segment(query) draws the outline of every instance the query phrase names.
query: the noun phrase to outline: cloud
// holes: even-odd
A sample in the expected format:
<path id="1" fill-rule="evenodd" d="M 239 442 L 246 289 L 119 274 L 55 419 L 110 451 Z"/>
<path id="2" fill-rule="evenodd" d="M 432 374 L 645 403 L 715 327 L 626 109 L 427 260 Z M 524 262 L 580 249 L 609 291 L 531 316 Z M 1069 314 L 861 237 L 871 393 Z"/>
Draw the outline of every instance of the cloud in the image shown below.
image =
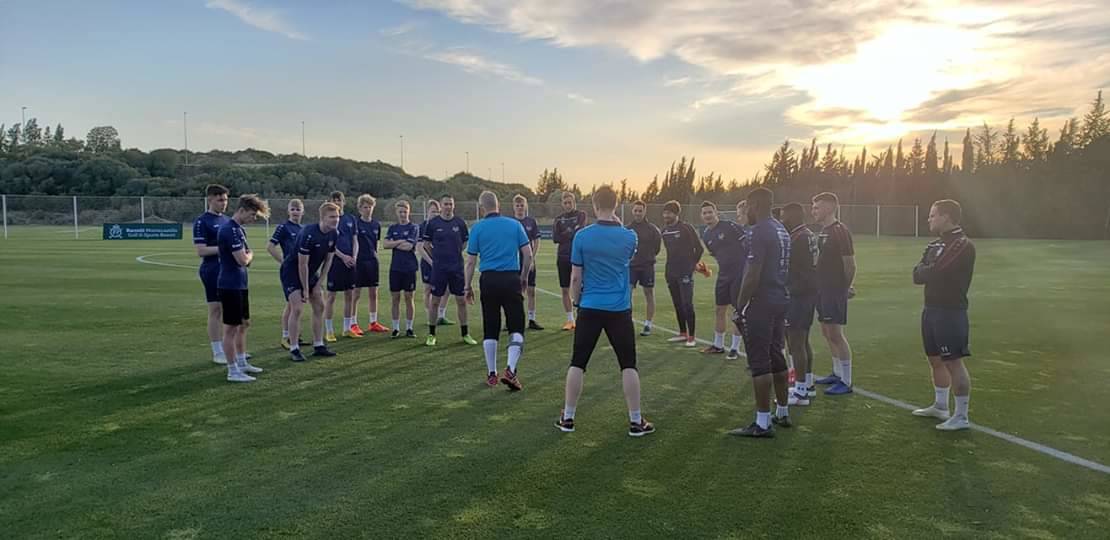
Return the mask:
<path id="1" fill-rule="evenodd" d="M 576 93 L 568 93 L 567 98 L 580 103 L 588 105 L 592 105 L 596 102 L 592 99 Z"/>
<path id="2" fill-rule="evenodd" d="M 469 73 L 491 75 L 511 81 L 529 85 L 544 85 L 544 80 L 526 74 L 513 66 L 492 60 L 465 48 L 458 47 L 449 49 L 429 52 L 424 54 L 424 58 L 442 63 L 456 66 Z"/>
<path id="3" fill-rule="evenodd" d="M 672 78 L 668 78 L 664 80 L 663 86 L 668 88 L 675 87 L 683 87 L 687 85 L 691 82 L 691 77 L 686 76 L 684 77 Z"/>
<path id="4" fill-rule="evenodd" d="M 309 40 L 307 35 L 294 29 L 284 18 L 281 10 L 251 6 L 239 0 L 209 0 L 206 4 L 207 8 L 222 10 L 232 14 L 248 25 L 270 32 L 277 33 L 296 40 Z"/>
<path id="5" fill-rule="evenodd" d="M 385 36 L 392 37 L 402 36 L 411 32 L 416 28 L 416 23 L 408 22 L 393 27 L 385 28 L 378 30 L 380 34 Z"/>

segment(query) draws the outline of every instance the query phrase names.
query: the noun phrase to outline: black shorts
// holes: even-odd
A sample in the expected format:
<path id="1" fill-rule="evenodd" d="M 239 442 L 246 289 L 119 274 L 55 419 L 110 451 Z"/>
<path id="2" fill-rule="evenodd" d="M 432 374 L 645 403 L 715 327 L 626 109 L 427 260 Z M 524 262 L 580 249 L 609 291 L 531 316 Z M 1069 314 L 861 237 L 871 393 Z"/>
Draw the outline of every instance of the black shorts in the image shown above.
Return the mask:
<path id="1" fill-rule="evenodd" d="M 753 301 L 748 307 L 745 313 L 743 336 L 748 363 L 752 377 L 782 372 L 788 369 L 783 349 L 785 342 L 785 322 L 787 305 L 758 303 Z"/>
<path id="2" fill-rule="evenodd" d="M 527 281 L 528 287 L 532 288 L 536 287 L 536 280 L 537 272 L 534 266 L 530 271 L 528 275 Z"/>
<path id="3" fill-rule="evenodd" d="M 356 269 L 347 267 L 337 256 L 333 261 L 327 277 L 327 290 L 333 292 L 338 292 L 352 290 L 355 288 Z"/>
<path id="4" fill-rule="evenodd" d="M 389 288 L 390 292 L 413 292 L 416 288 L 416 271 L 393 271 L 392 269 L 389 273 Z"/>
<path id="5" fill-rule="evenodd" d="M 217 284 L 219 272 L 219 264 L 212 264 L 207 266 L 203 265 L 199 268 L 198 274 L 204 288 L 205 294 L 205 299 L 207 303 L 220 302 Z"/>
<path id="6" fill-rule="evenodd" d="M 809 294 L 805 295 L 791 295 L 790 303 L 787 309 L 786 318 L 786 324 L 788 328 L 804 330 L 808 331 L 813 326 L 815 311 L 818 299 L 816 294 Z"/>
<path id="7" fill-rule="evenodd" d="M 420 263 L 420 267 L 421 279 L 424 284 L 429 285 L 431 284 L 432 272 L 432 266 L 425 261 L 422 260 Z"/>
<path id="8" fill-rule="evenodd" d="M 440 297 L 444 296 L 448 291 L 455 296 L 464 296 L 465 282 L 463 269 L 446 269 L 436 266 L 433 270 L 431 283 L 433 296 Z"/>
<path id="9" fill-rule="evenodd" d="M 735 305 L 741 288 L 742 280 L 741 276 L 719 274 L 715 286 L 715 306 L 730 306 Z"/>
<path id="10" fill-rule="evenodd" d="M 357 261 L 355 275 L 355 288 L 361 288 L 378 287 L 380 277 L 379 263 L 377 258 Z"/>
<path id="11" fill-rule="evenodd" d="M 933 307 L 925 307 L 922 313 L 921 326 L 924 349 L 927 356 L 938 356 L 945 360 L 953 360 L 963 358 L 971 355 L 969 348 L 969 322 L 967 310 Z"/>
<path id="12" fill-rule="evenodd" d="M 224 325 L 235 326 L 242 325 L 244 321 L 250 321 L 250 314 L 248 292 L 246 289 L 219 289 L 218 294 L 221 303 L 223 314 L 222 316 Z"/>
<path id="13" fill-rule="evenodd" d="M 654 288 L 655 282 L 655 267 L 654 264 L 651 265 L 635 267 L 630 267 L 630 284 L 634 289 L 638 284 L 646 288 Z"/>
<path id="14" fill-rule="evenodd" d="M 636 362 L 635 330 L 631 310 L 616 312 L 584 308 L 580 308 L 575 330 L 571 366 L 585 370 L 596 347 L 600 334 L 604 331 L 615 354 L 621 369 L 637 369 Z"/>
<path id="15" fill-rule="evenodd" d="M 560 288 L 566 289 L 570 287 L 571 280 L 572 266 L 570 259 L 559 258 L 557 261 L 557 268 Z"/>
<path id="16" fill-rule="evenodd" d="M 479 280 L 484 339 L 498 340 L 501 329 L 502 311 L 504 314 L 507 328 L 510 333 L 523 333 L 525 328 L 525 314 L 520 281 L 520 273 L 515 271 L 488 271 L 481 273 Z"/>
<path id="17" fill-rule="evenodd" d="M 292 292 L 302 289 L 302 287 L 299 280 L 295 282 L 282 279 L 281 284 L 286 302 L 288 299 Z M 310 276 L 309 283 L 309 291 L 302 291 L 302 296 L 306 296 L 317 286 L 319 279 L 317 276 Z"/>
<path id="18" fill-rule="evenodd" d="M 834 292 L 820 291 L 818 295 L 817 309 L 818 319 L 821 323 L 826 324 L 847 325 L 848 319 L 848 290 Z"/>

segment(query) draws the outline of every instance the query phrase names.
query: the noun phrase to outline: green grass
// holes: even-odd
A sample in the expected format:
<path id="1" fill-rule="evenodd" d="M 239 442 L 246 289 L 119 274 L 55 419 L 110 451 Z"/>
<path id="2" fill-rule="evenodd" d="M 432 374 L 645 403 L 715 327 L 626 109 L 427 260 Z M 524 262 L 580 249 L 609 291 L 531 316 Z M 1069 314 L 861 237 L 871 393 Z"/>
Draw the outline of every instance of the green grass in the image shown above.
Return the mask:
<path id="1" fill-rule="evenodd" d="M 629 439 L 617 368 L 611 352 L 600 345 L 589 370 L 575 434 L 561 435 L 551 426 L 560 408 L 571 337 L 554 329 L 563 319 L 557 298 L 540 295 L 540 319 L 550 329 L 529 334 L 520 370 L 524 393 L 485 389 L 481 348 L 456 344 L 457 327 L 443 329 L 434 355 L 415 341 L 375 337 L 337 343 L 338 358 L 293 365 L 277 347 L 281 301 L 274 262 L 262 258 L 251 273 L 254 323 L 249 347 L 266 372 L 254 385 L 227 385 L 220 368 L 210 363 L 200 286 L 194 270 L 138 264 L 134 257 L 157 252 L 156 261 L 194 266 L 189 242 L 75 240 L 55 230 L 23 228 L 0 244 L 0 330 L 5 369 L 0 380 L 0 527 L 4 538 L 104 537 L 143 538 L 315 537 L 738 538 L 768 537 L 903 538 L 1099 538 L 1110 528 L 1110 475 L 1086 470 L 978 432 L 938 433 L 931 422 L 862 396 L 819 398 L 811 408 L 795 411 L 797 427 L 772 441 L 739 440 L 724 433 L 752 418 L 751 389 L 741 364 L 668 346 L 662 334 L 638 341 L 645 413 L 660 429 L 648 439 Z M 972 421 L 1105 464 L 1110 463 L 1106 338 L 1110 313 L 1110 251 L 1107 243 L 981 240 L 972 301 Z M 856 355 L 856 385 L 914 404 L 933 396 L 919 342 L 920 289 L 912 286 L 909 272 L 926 240 L 858 238 L 858 298 L 852 301 L 849 334 Z M 711 280 L 697 281 L 701 337 L 711 337 Z M 552 245 L 543 244 L 540 287 L 556 291 Z M 828 352 L 815 331 L 818 372 L 829 370 Z M 656 321 L 672 327 L 673 315 L 663 301 Z M 253 230 L 253 245 L 261 250 L 263 232 Z"/>

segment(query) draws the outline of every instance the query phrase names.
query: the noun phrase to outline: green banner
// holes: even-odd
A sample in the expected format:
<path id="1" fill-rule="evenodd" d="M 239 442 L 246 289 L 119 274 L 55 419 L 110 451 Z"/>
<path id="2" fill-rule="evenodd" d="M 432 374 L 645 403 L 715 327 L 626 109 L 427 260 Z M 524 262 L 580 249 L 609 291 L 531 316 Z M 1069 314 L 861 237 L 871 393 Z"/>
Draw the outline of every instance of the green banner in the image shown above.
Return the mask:
<path id="1" fill-rule="evenodd" d="M 154 223 L 150 224 L 136 223 L 104 223 L 103 228 L 103 240 L 128 240 L 137 239 L 148 240 L 155 239 L 178 240 L 183 238 L 182 223 Z"/>

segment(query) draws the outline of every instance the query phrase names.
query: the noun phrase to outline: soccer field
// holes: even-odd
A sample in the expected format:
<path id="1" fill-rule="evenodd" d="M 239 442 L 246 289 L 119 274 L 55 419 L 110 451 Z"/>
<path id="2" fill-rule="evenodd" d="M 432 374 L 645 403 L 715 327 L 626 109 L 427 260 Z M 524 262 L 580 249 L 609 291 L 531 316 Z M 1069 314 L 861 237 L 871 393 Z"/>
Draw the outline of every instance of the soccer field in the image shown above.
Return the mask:
<path id="1" fill-rule="evenodd" d="M 751 386 L 743 364 L 665 343 L 666 332 L 638 340 L 644 414 L 659 430 L 648 438 L 630 439 L 616 361 L 601 344 L 590 366 L 572 435 L 552 427 L 560 410 L 572 336 L 558 330 L 564 316 L 557 297 L 540 293 L 538 317 L 547 330 L 529 333 L 519 370 L 524 392 L 487 389 L 481 348 L 459 344 L 457 326 L 440 328 L 440 346 L 376 335 L 334 344 L 339 357 L 293 365 L 278 346 L 281 300 L 275 263 L 264 253 L 264 230 L 249 230 L 258 259 L 250 274 L 253 322 L 247 346 L 265 372 L 253 385 L 229 385 L 223 368 L 210 363 L 202 290 L 190 241 L 75 241 L 62 229 L 21 229 L 0 245 L 0 334 L 5 365 L 0 381 L 0 531 L 2 538 L 108 537 L 143 538 L 315 537 L 320 538 L 787 538 L 1106 538 L 1110 525 L 1110 367 L 1105 339 L 1110 331 L 1110 244 L 1103 242 L 977 240 L 978 260 L 972 291 L 971 421 L 989 429 L 946 434 L 878 396 L 920 405 L 933 399 L 918 329 L 922 293 L 909 274 L 928 239 L 857 238 L 858 275 L 847 335 L 854 349 L 857 395 L 817 398 L 811 407 L 792 409 L 796 428 L 778 430 L 775 440 L 740 440 L 724 433 L 752 421 Z M 712 279 L 696 281 L 699 337 L 712 338 Z M 553 245 L 548 240 L 541 248 L 539 286 L 557 292 Z M 829 352 L 815 328 L 812 336 L 819 376 L 830 371 Z M 658 326 L 675 326 L 666 287 L 660 287 Z M 472 335 L 481 338 L 478 308 L 471 307 Z M 382 292 L 379 311 L 388 324 L 388 293 Z M 1038 451 L 1015 443 L 1013 437 L 1045 445 Z M 1086 466 L 1067 461 L 1062 453 L 1090 460 Z M 418 335 L 425 315 L 417 300 Z M 636 294 L 637 319 L 642 316 L 642 295 Z"/>

